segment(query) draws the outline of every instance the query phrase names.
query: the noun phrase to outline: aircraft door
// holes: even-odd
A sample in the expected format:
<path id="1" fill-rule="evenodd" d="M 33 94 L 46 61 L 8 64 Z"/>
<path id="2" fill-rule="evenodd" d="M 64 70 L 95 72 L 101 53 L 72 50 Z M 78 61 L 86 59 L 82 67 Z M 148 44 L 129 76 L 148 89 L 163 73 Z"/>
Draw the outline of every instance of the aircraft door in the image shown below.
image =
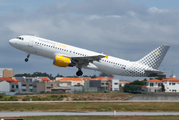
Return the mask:
<path id="1" fill-rule="evenodd" d="M 33 40 L 34 37 L 30 37 L 28 41 L 28 47 L 27 48 L 29 53 L 36 54 L 37 54 L 37 50 L 36 50 L 34 42 L 34 38 Z"/>
<path id="2" fill-rule="evenodd" d="M 33 38 L 30 38 L 28 44 L 28 46 L 33 47 Z"/>

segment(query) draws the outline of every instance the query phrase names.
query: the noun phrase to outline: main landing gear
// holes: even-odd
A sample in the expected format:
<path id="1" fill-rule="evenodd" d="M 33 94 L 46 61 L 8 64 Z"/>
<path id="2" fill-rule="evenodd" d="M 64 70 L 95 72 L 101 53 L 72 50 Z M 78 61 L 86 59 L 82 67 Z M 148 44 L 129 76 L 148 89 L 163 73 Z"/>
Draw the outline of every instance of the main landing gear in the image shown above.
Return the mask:
<path id="1" fill-rule="evenodd" d="M 76 73 L 77 76 L 79 76 L 83 75 L 83 73 L 80 68 Z"/>
<path id="2" fill-rule="evenodd" d="M 75 66 L 79 69 L 78 70 L 76 73 L 77 76 L 82 76 L 83 74 L 82 70 L 81 72 L 82 66 L 82 64 L 78 64 Z"/>
<path id="3" fill-rule="evenodd" d="M 28 58 L 30 57 L 30 54 L 28 54 L 26 60 L 25 58 L 25 62 L 28 62 Z"/>

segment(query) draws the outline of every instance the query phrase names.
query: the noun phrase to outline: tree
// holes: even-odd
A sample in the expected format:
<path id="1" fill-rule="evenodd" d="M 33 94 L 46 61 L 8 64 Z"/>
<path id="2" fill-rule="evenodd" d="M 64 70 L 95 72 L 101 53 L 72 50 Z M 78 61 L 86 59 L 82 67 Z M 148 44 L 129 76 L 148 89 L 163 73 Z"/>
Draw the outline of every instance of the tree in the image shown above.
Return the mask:
<path id="1" fill-rule="evenodd" d="M 142 91 L 142 87 L 139 85 L 134 85 L 126 84 L 124 87 L 124 92 L 135 93 L 141 93 Z"/>
<path id="2" fill-rule="evenodd" d="M 131 85 L 141 85 L 142 86 L 146 84 L 146 82 L 144 80 L 140 81 L 138 80 L 136 80 L 128 84 Z"/>
<path id="3" fill-rule="evenodd" d="M 90 77 L 92 78 L 96 78 L 98 76 L 94 75 L 92 76 Z"/>
<path id="4" fill-rule="evenodd" d="M 162 92 L 165 92 L 165 88 L 163 84 L 162 83 L 161 88 Z"/>
<path id="5" fill-rule="evenodd" d="M 100 73 L 99 77 L 112 77 L 113 79 L 114 76 L 110 74 L 105 73 L 101 72 L 103 73 Z"/>
<path id="6" fill-rule="evenodd" d="M 36 72 L 32 73 L 34 74 L 26 73 L 13 75 L 16 77 L 24 77 L 22 76 L 29 77 L 38 77 L 36 76 L 43 77 L 47 77 L 52 80 L 55 78 L 51 75 L 53 74 L 50 74 L 50 75 L 45 72 L 46 73 Z"/>
<path id="7" fill-rule="evenodd" d="M 158 77 L 154 79 L 162 80 L 162 79 L 166 77 Z"/>
<path id="8" fill-rule="evenodd" d="M 59 73 L 55 76 L 58 77 L 63 77 L 63 75 L 59 75 Z"/>

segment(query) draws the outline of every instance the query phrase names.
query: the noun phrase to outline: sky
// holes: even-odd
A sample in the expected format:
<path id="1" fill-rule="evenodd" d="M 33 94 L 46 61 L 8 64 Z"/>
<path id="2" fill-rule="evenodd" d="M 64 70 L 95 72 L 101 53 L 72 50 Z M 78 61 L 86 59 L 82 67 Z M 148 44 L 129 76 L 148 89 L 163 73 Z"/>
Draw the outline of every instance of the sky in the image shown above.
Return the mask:
<path id="1" fill-rule="evenodd" d="M 170 48 L 158 70 L 165 71 L 168 77 L 172 74 L 172 70 L 176 76 L 179 76 L 178 66 L 179 64 L 179 57 L 178 53 L 179 49 L 179 13 L 178 0 L 103 0 L 15 0 L 1 0 L 0 5 L 0 57 L 1 55 L 0 64 L 0 68 L 13 68 L 15 74 L 22 73 L 45 72 L 54 76 L 58 74 L 66 76 L 72 76 L 76 74 L 77 69 L 76 67 L 64 68 L 57 67 L 53 65 L 53 60 L 33 55 L 30 56 L 28 63 L 23 62 L 27 55 L 27 53 L 18 50 L 10 46 L 8 42 L 10 39 L 22 35 L 35 35 L 39 37 L 46 38 L 55 41 L 90 50 L 101 53 L 108 54 L 112 56 L 132 61 L 136 61 L 140 59 L 157 47 L 163 44 L 168 44 Z M 145 79 L 143 78 L 133 77 L 115 76 L 116 79 L 125 80 L 130 80 Z M 99 75 L 101 72 L 83 69 L 84 75 Z"/>

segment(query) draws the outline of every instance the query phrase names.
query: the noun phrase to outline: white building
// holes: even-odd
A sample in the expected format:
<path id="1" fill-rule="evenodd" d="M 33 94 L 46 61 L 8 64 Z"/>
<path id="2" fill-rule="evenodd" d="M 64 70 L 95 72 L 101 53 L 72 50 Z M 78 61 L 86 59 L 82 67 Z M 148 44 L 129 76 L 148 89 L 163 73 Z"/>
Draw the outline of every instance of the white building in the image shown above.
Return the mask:
<path id="1" fill-rule="evenodd" d="M 161 87 L 163 83 L 162 80 L 153 79 L 151 80 L 146 81 L 146 87 L 145 92 L 162 92 Z"/>
<path id="2" fill-rule="evenodd" d="M 10 92 L 10 83 L 5 81 L 1 81 L 3 82 L 0 82 L 0 93 L 3 93 Z"/>
<path id="3" fill-rule="evenodd" d="M 119 80 L 117 79 L 113 79 L 112 82 L 112 91 L 119 91 Z"/>
<path id="4" fill-rule="evenodd" d="M 143 90 L 146 92 L 162 92 L 162 83 L 164 86 L 165 92 L 179 92 L 179 79 L 175 78 L 165 78 L 167 79 L 160 80 L 154 79 L 146 81 L 146 84 L 147 82 L 145 89 L 143 86 Z"/>
<path id="5" fill-rule="evenodd" d="M 179 92 L 179 79 L 175 78 L 167 78 L 163 80 L 162 79 L 163 83 L 164 87 L 165 85 L 165 92 Z"/>

